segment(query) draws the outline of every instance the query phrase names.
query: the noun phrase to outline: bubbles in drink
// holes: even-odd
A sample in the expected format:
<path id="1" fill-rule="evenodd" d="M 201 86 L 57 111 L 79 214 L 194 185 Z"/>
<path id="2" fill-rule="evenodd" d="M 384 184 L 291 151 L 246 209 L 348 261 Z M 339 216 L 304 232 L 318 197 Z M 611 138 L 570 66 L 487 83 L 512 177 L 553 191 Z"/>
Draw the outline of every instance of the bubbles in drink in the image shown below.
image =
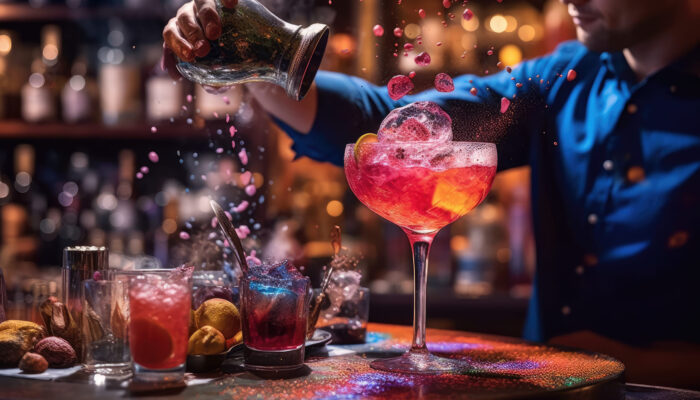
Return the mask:
<path id="1" fill-rule="evenodd" d="M 454 84 L 452 78 L 448 74 L 444 73 L 438 73 L 435 78 L 434 85 L 437 91 L 442 92 L 450 92 L 454 91 Z"/>
<path id="2" fill-rule="evenodd" d="M 413 83 L 410 78 L 403 75 L 397 75 L 390 79 L 387 85 L 388 94 L 392 100 L 397 100 L 401 98 L 410 92 L 414 87 Z"/>
<path id="3" fill-rule="evenodd" d="M 464 20 L 469 21 L 473 18 L 474 14 L 473 13 L 470 9 L 466 8 L 462 15 L 462 16 Z"/>
<path id="4" fill-rule="evenodd" d="M 431 60 L 431 59 L 430 55 L 426 52 L 421 52 L 421 53 L 417 55 L 414 59 L 414 61 L 417 65 L 422 66 L 426 66 L 430 64 Z"/>
<path id="5" fill-rule="evenodd" d="M 381 142 L 409 142 L 422 141 L 447 142 L 452 140 L 452 121 L 448 114 L 444 111 L 435 103 L 427 101 L 416 102 L 403 107 L 392 110 L 383 121 L 378 132 L 378 140 Z"/>
<path id="6" fill-rule="evenodd" d="M 373 27 L 373 33 L 376 37 L 380 37 L 384 35 L 384 28 L 380 25 L 378 24 Z"/>
<path id="7" fill-rule="evenodd" d="M 510 100 L 505 97 L 502 97 L 501 100 L 500 107 L 500 111 L 501 113 L 505 113 L 508 109 L 510 105 Z"/>

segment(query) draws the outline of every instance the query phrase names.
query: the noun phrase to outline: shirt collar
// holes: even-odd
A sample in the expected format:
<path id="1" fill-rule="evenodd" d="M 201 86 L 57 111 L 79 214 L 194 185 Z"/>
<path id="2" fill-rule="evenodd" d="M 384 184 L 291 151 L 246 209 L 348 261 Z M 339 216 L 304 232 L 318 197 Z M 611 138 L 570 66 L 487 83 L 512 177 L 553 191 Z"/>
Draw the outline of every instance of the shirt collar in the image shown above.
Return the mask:
<path id="1" fill-rule="evenodd" d="M 629 66 L 622 52 L 603 52 L 600 56 L 601 61 L 606 67 L 611 72 L 619 78 L 626 81 L 632 85 L 646 81 L 650 78 L 656 76 L 666 76 L 671 75 L 675 80 L 692 79 L 698 79 L 700 76 L 700 43 L 698 43 L 688 52 L 675 61 L 645 79 L 641 82 L 637 82 L 636 77 L 634 73 Z"/>

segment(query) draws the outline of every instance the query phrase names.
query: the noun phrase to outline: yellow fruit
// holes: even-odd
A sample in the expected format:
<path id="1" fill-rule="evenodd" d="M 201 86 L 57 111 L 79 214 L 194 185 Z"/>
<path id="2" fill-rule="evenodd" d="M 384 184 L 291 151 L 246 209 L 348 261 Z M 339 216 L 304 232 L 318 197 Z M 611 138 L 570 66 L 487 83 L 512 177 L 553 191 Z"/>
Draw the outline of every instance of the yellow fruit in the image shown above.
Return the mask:
<path id="1" fill-rule="evenodd" d="M 208 325 L 216 329 L 222 333 L 226 339 L 233 337 L 238 332 L 241 330 L 240 315 L 238 310 L 234 304 L 226 300 L 217 298 L 213 298 L 202 303 L 195 313 L 195 320 L 197 328 Z"/>
<path id="2" fill-rule="evenodd" d="M 0 366 L 7 366 L 16 367 L 18 363 L 24 354 L 32 349 L 37 342 L 45 336 L 45 332 L 44 328 L 32 322 L 16 320 L 10 320 L 0 323 Z"/>
<path id="3" fill-rule="evenodd" d="M 190 338 L 188 342 L 188 354 L 193 355 L 208 355 L 217 354 L 225 351 L 226 347 L 225 345 L 226 341 L 222 333 L 211 326 L 206 325 L 194 332 L 194 333 Z"/>
<path id="4" fill-rule="evenodd" d="M 378 137 L 376 134 L 372 133 L 366 133 L 358 138 L 358 139 L 355 143 L 353 150 L 354 155 L 356 160 L 360 159 L 359 158 L 360 152 L 360 145 L 370 143 L 374 143 L 378 142 Z"/>
<path id="5" fill-rule="evenodd" d="M 240 343 L 242 343 L 243 339 L 242 331 L 239 331 L 236 335 L 226 340 L 226 348 L 229 349 L 234 346 Z"/>
<path id="6" fill-rule="evenodd" d="M 188 335 L 192 335 L 196 330 L 197 332 L 197 326 L 195 320 L 195 312 L 192 310 L 190 310 L 189 318 L 188 331 Z"/>

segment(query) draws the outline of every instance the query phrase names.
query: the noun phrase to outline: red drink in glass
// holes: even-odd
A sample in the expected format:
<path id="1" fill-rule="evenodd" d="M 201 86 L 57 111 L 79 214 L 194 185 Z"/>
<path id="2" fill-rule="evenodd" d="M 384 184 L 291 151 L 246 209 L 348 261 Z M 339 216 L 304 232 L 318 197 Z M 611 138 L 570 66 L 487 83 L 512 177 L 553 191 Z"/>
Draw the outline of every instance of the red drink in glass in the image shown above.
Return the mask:
<path id="1" fill-rule="evenodd" d="M 295 369 L 303 365 L 304 347 L 309 305 L 309 278 L 303 276 L 292 266 L 285 263 L 273 266 L 264 265 L 258 266 L 251 266 L 242 279 L 240 285 L 243 339 L 246 349 L 244 354 L 247 368 L 255 370 L 276 370 Z"/>
<path id="2" fill-rule="evenodd" d="M 346 176 L 350 187 L 360 201 L 376 213 L 403 228 L 409 239 L 413 253 L 414 275 L 414 335 L 411 350 L 400 357 L 374 360 L 371 364 L 372 368 L 392 372 L 430 374 L 450 372 L 467 374 L 472 368 L 468 361 L 439 357 L 428 352 L 425 339 L 427 260 L 432 240 L 440 229 L 467 213 L 483 201 L 489 191 L 497 169 L 496 146 L 490 143 L 464 142 L 451 142 L 450 118 L 433 103 L 416 103 L 391 112 L 380 129 L 379 140 L 347 145 L 344 159 Z"/>
<path id="3" fill-rule="evenodd" d="M 190 276 L 180 270 L 175 271 L 147 272 L 143 275 L 131 278 L 129 288 L 130 310 L 129 338 L 131 353 L 137 378 L 156 379 L 182 378 L 187 351 L 189 314 L 191 306 L 191 287 Z M 164 375 L 157 372 L 167 372 Z"/>

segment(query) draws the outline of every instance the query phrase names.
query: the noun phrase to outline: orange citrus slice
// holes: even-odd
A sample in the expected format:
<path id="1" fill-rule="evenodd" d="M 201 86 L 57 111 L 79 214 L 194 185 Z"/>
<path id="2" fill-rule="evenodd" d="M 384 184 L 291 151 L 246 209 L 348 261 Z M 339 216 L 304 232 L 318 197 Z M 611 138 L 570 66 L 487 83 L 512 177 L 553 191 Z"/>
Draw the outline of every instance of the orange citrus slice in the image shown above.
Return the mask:
<path id="1" fill-rule="evenodd" d="M 374 143 L 378 142 L 378 138 L 376 134 L 372 133 L 366 133 L 358 138 L 358 139 L 355 143 L 353 150 L 355 158 L 357 161 L 359 159 L 360 149 L 360 145 L 363 144 L 370 143 Z"/>
<path id="2" fill-rule="evenodd" d="M 130 344 L 133 361 L 147 368 L 156 369 L 163 368 L 162 364 L 173 354 L 173 339 L 169 332 L 155 320 L 144 318 L 136 318 L 131 321 L 130 328 Z"/>

